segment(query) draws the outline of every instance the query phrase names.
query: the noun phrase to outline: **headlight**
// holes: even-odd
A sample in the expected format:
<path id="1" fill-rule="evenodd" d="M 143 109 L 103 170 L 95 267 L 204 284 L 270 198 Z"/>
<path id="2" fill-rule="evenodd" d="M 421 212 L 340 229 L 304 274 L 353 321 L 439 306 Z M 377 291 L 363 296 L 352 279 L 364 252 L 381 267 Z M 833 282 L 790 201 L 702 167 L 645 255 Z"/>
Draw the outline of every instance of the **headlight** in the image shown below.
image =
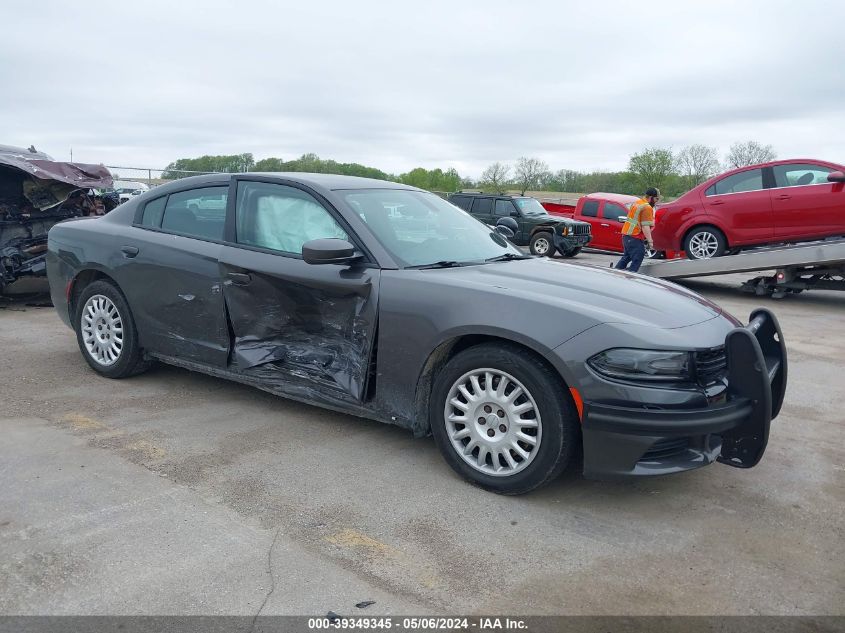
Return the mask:
<path id="1" fill-rule="evenodd" d="M 671 382 L 687 381 L 691 380 L 691 353 L 682 351 L 666 351 L 617 348 L 604 351 L 590 358 L 588 363 L 594 370 L 603 375 L 611 378 L 640 381 Z"/>

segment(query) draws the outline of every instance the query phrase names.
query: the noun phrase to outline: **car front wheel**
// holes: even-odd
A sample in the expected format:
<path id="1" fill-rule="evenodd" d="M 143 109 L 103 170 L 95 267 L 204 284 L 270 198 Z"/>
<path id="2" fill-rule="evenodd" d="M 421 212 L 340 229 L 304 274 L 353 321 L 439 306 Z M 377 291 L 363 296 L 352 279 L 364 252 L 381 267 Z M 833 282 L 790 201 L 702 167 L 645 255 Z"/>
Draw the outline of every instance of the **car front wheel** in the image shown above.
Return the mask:
<path id="1" fill-rule="evenodd" d="M 529 245 L 530 251 L 533 255 L 554 257 L 555 249 L 553 242 L 553 234 L 543 231 L 533 234 Z"/>
<path id="2" fill-rule="evenodd" d="M 463 477 L 491 491 L 507 494 L 525 493 L 546 483 L 558 476 L 568 463 L 578 440 L 577 415 L 569 397 L 562 388 L 560 377 L 529 351 L 515 346 L 496 344 L 483 344 L 461 352 L 448 362 L 435 381 L 430 407 L 431 429 L 438 447 L 449 465 Z"/>
<path id="3" fill-rule="evenodd" d="M 147 369 L 150 364 L 143 356 L 138 344 L 137 333 L 130 309 L 121 292 L 110 281 L 98 280 L 85 287 L 76 301 L 75 327 L 79 346 L 86 361 L 97 373 L 110 378 L 122 378 L 138 374 Z"/>

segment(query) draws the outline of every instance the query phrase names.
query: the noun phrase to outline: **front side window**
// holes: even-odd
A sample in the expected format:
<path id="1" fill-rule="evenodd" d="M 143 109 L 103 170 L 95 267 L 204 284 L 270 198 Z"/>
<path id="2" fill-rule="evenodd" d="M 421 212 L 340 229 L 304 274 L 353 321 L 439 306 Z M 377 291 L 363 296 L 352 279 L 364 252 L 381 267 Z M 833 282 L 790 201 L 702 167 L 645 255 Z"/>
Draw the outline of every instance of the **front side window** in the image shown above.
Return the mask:
<path id="1" fill-rule="evenodd" d="M 208 187 L 190 190 L 172 194 L 167 198 L 160 229 L 202 239 L 217 240 L 223 239 L 228 191 L 228 186 L 222 187 Z"/>
<path id="2" fill-rule="evenodd" d="M 349 239 L 347 234 L 327 210 L 309 194 L 296 188 L 278 184 L 242 181 L 238 183 L 236 214 L 236 237 L 237 243 L 301 256 L 303 244 L 311 240 L 325 238 Z"/>
<path id="3" fill-rule="evenodd" d="M 625 218 L 628 214 L 628 209 L 616 203 L 610 202 L 605 202 L 602 212 L 602 218 L 621 223 L 625 221 L 619 219 L 620 217 Z"/>
<path id="4" fill-rule="evenodd" d="M 717 182 L 706 191 L 707 196 L 763 190 L 763 174 L 762 169 L 753 169 L 728 176 Z"/>
<path id="5" fill-rule="evenodd" d="M 377 240 L 401 266 L 423 266 L 442 261 L 453 261 L 461 263 L 478 262 L 509 253 L 519 256 L 521 252 L 500 235 L 482 222 L 431 193 L 408 190 L 375 189 L 371 190 L 350 190 L 337 192 L 368 226 Z"/>
<path id="6" fill-rule="evenodd" d="M 827 175 L 835 170 L 824 166 L 812 164 L 787 164 L 773 166 L 776 187 L 789 187 L 810 185 L 827 183 Z"/>

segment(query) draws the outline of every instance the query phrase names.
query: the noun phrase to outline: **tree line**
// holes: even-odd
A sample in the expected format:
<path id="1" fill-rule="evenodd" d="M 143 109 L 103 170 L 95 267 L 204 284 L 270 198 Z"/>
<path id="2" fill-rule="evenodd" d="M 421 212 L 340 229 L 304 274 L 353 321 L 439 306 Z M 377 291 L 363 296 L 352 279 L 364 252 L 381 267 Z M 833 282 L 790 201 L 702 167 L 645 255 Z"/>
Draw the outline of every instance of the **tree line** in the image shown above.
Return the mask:
<path id="1" fill-rule="evenodd" d="M 650 147 L 630 156 L 627 170 L 583 172 L 569 169 L 551 170 L 547 163 L 537 158 L 520 157 L 514 165 L 496 162 L 487 167 L 478 180 L 462 178 L 454 168 L 429 170 L 421 167 L 399 174 L 390 174 L 379 169 L 356 163 L 342 163 L 310 153 L 289 161 L 271 157 L 256 161 L 251 153 L 180 159 L 169 164 L 162 175 L 162 179 L 174 179 L 189 176 L 194 172 L 205 173 L 214 172 L 235 173 L 248 172 L 297 172 L 326 173 L 364 177 L 397 182 L 436 192 L 452 192 L 460 189 L 479 188 L 488 191 L 545 191 L 591 193 L 598 191 L 617 193 L 640 194 L 648 187 L 655 186 L 666 196 L 675 197 L 724 170 L 774 160 L 777 155 L 771 145 L 762 145 L 754 140 L 732 144 L 722 163 L 715 147 L 697 144 L 674 151 L 670 148 Z"/>
<path id="2" fill-rule="evenodd" d="M 297 159 L 286 161 L 280 158 L 267 158 L 256 161 L 251 153 L 234 155 L 204 156 L 196 158 L 183 158 L 170 163 L 162 174 L 162 179 L 174 179 L 186 177 L 199 173 L 221 172 L 225 173 L 260 172 L 295 172 L 322 173 L 355 176 L 397 182 L 432 191 L 451 192 L 460 189 L 462 185 L 462 179 L 454 167 L 444 170 L 437 168 L 430 170 L 420 167 L 398 175 L 387 173 L 379 169 L 356 163 L 342 163 L 329 159 L 322 159 L 314 153 L 305 154 Z"/>
<path id="3" fill-rule="evenodd" d="M 546 163 L 536 158 L 521 157 L 514 165 L 496 162 L 486 168 L 477 182 L 466 184 L 487 190 L 495 191 L 518 190 L 523 194 L 527 191 L 546 191 L 592 193 L 598 191 L 614 193 L 642 194 L 649 186 L 658 187 L 665 196 L 676 197 L 720 172 L 735 168 L 775 160 L 776 153 L 771 145 L 763 145 L 755 141 L 733 143 L 723 162 L 719 161 L 717 148 L 698 144 L 687 146 L 676 152 L 669 148 L 651 147 L 630 156 L 627 171 L 602 171 L 584 172 L 567 169 L 552 171 Z"/>

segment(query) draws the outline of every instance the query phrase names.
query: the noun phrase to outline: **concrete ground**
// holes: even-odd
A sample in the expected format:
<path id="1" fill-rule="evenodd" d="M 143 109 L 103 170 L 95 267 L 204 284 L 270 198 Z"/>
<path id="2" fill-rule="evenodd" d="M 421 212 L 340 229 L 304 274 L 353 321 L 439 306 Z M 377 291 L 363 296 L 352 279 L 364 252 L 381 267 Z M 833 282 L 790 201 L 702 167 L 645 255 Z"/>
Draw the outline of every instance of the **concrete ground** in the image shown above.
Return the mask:
<path id="1" fill-rule="evenodd" d="M 82 360 L 74 337 L 50 308 L 0 302 L 0 581 L 0 614 L 311 614 L 366 615 L 424 613 L 607 614 L 845 614 L 845 542 L 842 516 L 845 488 L 842 397 L 845 390 L 845 296 L 814 291 L 780 301 L 744 295 L 736 288 L 745 275 L 689 284 L 743 319 L 759 303 L 773 308 L 782 322 L 790 356 L 790 384 L 783 412 L 774 424 L 767 454 L 755 469 L 741 470 L 719 465 L 671 477 L 615 483 L 589 482 L 572 472 L 538 492 L 517 498 L 496 496 L 461 481 L 443 462 L 430 438 L 417 440 L 403 430 L 286 401 L 251 388 L 164 366 L 132 379 L 112 381 L 97 377 Z M 612 257 L 585 253 L 577 259 L 606 265 Z M 354 606 L 365 599 L 376 602 L 364 611 Z"/>

